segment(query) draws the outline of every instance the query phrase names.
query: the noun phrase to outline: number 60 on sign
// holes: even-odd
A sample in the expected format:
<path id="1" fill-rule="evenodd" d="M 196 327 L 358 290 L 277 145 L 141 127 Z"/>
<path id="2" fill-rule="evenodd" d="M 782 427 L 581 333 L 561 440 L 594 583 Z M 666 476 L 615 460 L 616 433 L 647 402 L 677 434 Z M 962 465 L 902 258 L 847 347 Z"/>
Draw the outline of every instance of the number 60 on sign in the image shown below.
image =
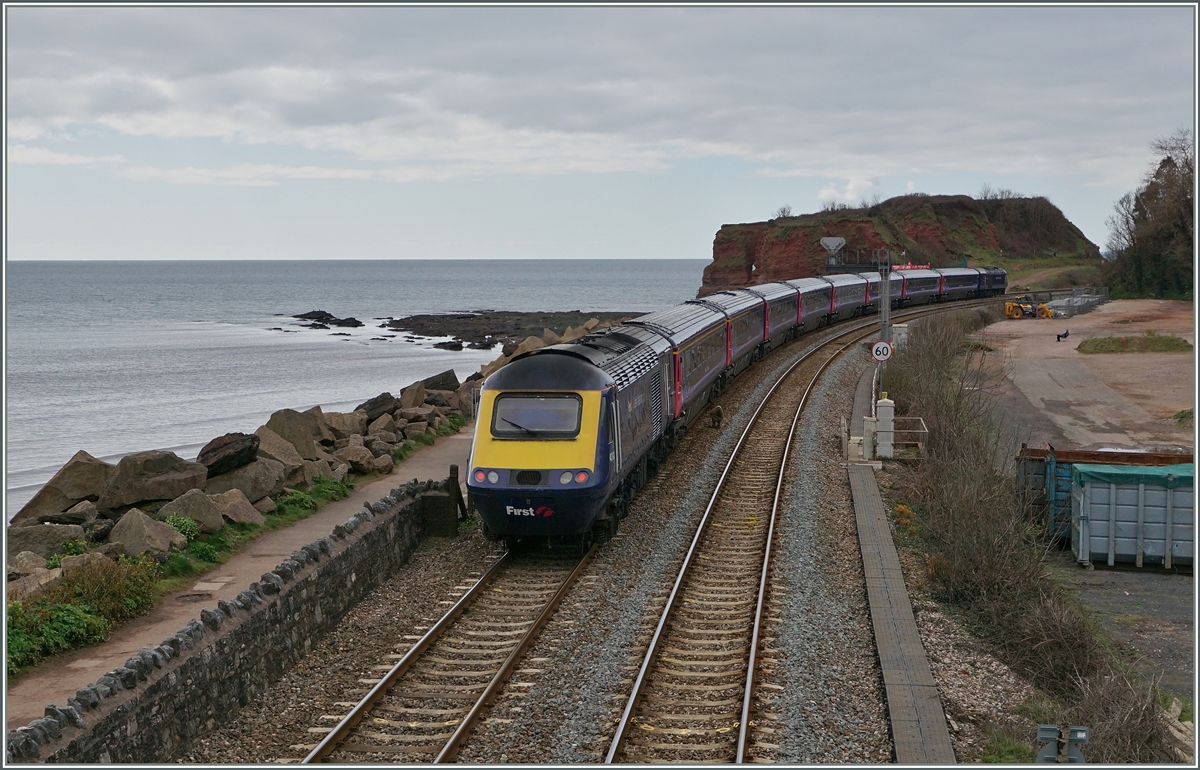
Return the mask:
<path id="1" fill-rule="evenodd" d="M 892 344 L 882 340 L 874 343 L 872 347 L 872 355 L 873 359 L 879 362 L 885 362 L 891 358 L 893 351 Z"/>

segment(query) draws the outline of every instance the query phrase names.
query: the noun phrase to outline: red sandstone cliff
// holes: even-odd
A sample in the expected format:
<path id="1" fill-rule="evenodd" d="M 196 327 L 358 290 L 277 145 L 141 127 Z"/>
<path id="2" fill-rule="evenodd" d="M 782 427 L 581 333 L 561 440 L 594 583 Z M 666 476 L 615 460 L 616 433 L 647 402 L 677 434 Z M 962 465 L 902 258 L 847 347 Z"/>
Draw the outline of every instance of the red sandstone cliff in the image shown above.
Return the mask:
<path id="1" fill-rule="evenodd" d="M 700 295 L 735 287 L 823 274 L 826 252 L 819 242 L 824 237 L 840 236 L 847 242 L 839 257 L 848 262 L 871 262 L 874 249 L 891 249 L 896 257 L 904 251 L 906 260 L 938 267 L 961 263 L 965 256 L 977 264 L 989 264 L 1000 258 L 1032 258 L 1057 256 L 1099 261 L 1099 250 L 1044 197 L 977 201 L 967 196 L 908 195 L 890 199 L 870 208 L 846 209 L 781 218 L 764 222 L 721 226 L 713 242 L 713 262 L 705 268 Z"/>

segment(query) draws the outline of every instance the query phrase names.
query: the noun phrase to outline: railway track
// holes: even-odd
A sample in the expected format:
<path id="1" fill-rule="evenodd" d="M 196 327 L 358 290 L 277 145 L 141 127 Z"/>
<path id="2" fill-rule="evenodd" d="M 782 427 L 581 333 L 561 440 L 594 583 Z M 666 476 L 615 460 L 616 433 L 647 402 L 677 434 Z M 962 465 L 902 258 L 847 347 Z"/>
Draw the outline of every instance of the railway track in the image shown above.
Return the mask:
<path id="1" fill-rule="evenodd" d="M 716 762 L 771 761 L 769 737 L 755 731 L 754 679 L 767 594 L 771 537 L 792 438 L 807 393 L 823 369 L 845 349 L 874 333 L 878 321 L 870 320 L 840 331 L 799 359 L 774 385 L 742 434 L 714 492 L 657 627 L 605 761 L 610 762 Z M 302 762 L 371 763 L 452 762 L 487 706 L 498 696 L 528 648 L 587 565 L 598 546 L 593 546 L 581 559 L 507 551 L 311 751 Z M 896 321 L 929 313 L 928 308 L 896 315 Z M 957 309 L 977 303 L 956 303 Z"/>
<path id="2" fill-rule="evenodd" d="M 856 324 L 800 357 L 772 386 L 741 435 L 711 497 L 654 630 L 605 759 L 605 763 L 669 763 L 774 762 L 772 729 L 756 721 L 755 681 L 768 602 L 772 542 L 790 448 L 807 396 L 826 367 L 848 348 L 873 334 L 877 323 Z M 909 319 L 932 311 L 926 309 L 902 315 Z"/>
<path id="3" fill-rule="evenodd" d="M 313 750 L 302 762 L 373 763 L 452 762 L 486 706 L 491 703 L 512 674 L 522 656 L 590 560 L 596 549 L 595 545 L 581 558 L 509 551 L 415 644 Z"/>

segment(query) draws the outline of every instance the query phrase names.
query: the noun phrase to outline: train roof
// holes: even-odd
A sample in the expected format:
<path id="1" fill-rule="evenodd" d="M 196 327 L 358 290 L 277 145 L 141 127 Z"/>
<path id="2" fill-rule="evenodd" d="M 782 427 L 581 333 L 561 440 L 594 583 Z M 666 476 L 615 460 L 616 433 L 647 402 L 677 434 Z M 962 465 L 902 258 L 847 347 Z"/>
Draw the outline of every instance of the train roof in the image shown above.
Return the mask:
<path id="1" fill-rule="evenodd" d="M 969 267 L 965 268 L 959 267 L 953 267 L 951 268 L 943 268 L 933 270 L 944 276 L 955 276 L 964 275 L 977 276 L 984 271 L 979 268 Z"/>
<path id="2" fill-rule="evenodd" d="M 613 384 L 613 378 L 599 367 L 592 358 L 593 351 L 581 345 L 569 343 L 541 348 L 518 356 L 488 377 L 481 387 L 490 390 L 547 390 L 546 382 L 554 382 L 553 390 L 602 390 Z"/>
<path id="3" fill-rule="evenodd" d="M 798 293 L 796 287 L 781 281 L 777 281 L 753 286 L 743 287 L 743 290 L 757 293 L 769 301 L 772 301 L 787 296 L 794 296 Z"/>
<path id="4" fill-rule="evenodd" d="M 689 303 L 718 308 L 730 316 L 762 304 L 762 298 L 752 293 L 740 290 L 734 291 L 722 291 L 707 295 L 705 297 L 686 301 Z"/>
<path id="5" fill-rule="evenodd" d="M 788 280 L 783 282 L 796 288 L 802 292 L 831 288 L 831 284 L 823 279 L 814 277 L 808 277 L 804 278 Z"/>
<path id="6" fill-rule="evenodd" d="M 625 325 L 640 326 L 662 334 L 670 339 L 673 344 L 679 344 L 711 328 L 715 321 L 725 319 L 724 313 L 711 307 L 689 301 L 673 307 L 651 313 L 626 322 Z"/>
<path id="7" fill-rule="evenodd" d="M 908 280 L 924 278 L 939 278 L 940 276 L 937 271 L 930 269 L 915 269 L 913 270 L 894 271 L 902 274 Z"/>
<path id="8" fill-rule="evenodd" d="M 867 280 L 858 274 L 850 273 L 841 273 L 824 276 L 824 279 L 835 286 L 843 286 L 863 283 Z"/>

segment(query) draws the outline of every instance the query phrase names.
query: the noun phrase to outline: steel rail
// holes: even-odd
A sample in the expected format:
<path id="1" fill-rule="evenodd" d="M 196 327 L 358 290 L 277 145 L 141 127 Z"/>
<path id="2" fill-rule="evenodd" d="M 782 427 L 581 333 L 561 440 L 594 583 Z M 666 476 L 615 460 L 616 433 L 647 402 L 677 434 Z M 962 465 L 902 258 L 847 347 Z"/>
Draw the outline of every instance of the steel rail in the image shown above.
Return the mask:
<path id="1" fill-rule="evenodd" d="M 769 572 L 769 553 L 788 452 L 802 407 L 815 381 L 828 365 L 848 348 L 870 335 L 878 320 L 871 320 L 840 331 L 804 354 L 783 372 L 764 396 L 739 437 L 714 489 L 660 616 L 604 762 L 611 765 L 623 747 L 634 712 L 638 705 L 660 642 L 673 612 L 680 589 L 689 571 L 699 543 L 730 470 L 737 459 L 747 438 L 763 410 L 781 384 L 803 363 L 841 337 L 857 335 L 836 351 L 822 365 L 806 389 L 793 419 L 778 477 L 767 539 L 767 545 L 752 635 L 750 665 L 739 728 L 738 762 L 743 762 L 745 741 L 748 736 L 749 711 L 751 700 L 761 613 L 765 600 L 766 578 Z M 943 311 L 973 307 L 995 301 L 992 297 L 945 307 L 924 307 L 911 309 L 900 317 L 911 318 Z"/>
<path id="2" fill-rule="evenodd" d="M 575 568 L 562 583 L 554 595 L 540 613 L 517 646 L 510 654 L 471 709 L 461 722 L 444 747 L 434 760 L 434 763 L 454 762 L 463 742 L 478 720 L 484 708 L 491 704 L 506 682 L 525 651 L 531 646 L 562 600 L 590 562 L 599 545 L 594 542 Z"/>
<path id="3" fill-rule="evenodd" d="M 808 384 L 797 405 L 784 448 L 771 509 L 756 607 L 752 629 L 745 690 L 740 720 L 735 764 L 745 763 L 746 745 L 749 739 L 751 713 L 757 661 L 757 652 L 770 570 L 773 535 L 792 442 L 803 410 L 807 402 L 808 397 L 818 380 L 831 363 L 836 360 L 850 347 L 868 336 L 870 331 L 856 337 L 831 355 L 820 367 Z"/>
<path id="4" fill-rule="evenodd" d="M 859 334 L 859 338 L 868 336 L 861 331 L 875 323 L 862 324 L 842 332 L 802 355 L 779 377 L 762 399 L 741 434 L 720 476 L 681 566 L 646 652 L 625 708 L 617 726 L 617 730 L 605 759 L 606 764 L 614 763 L 617 755 L 623 746 L 633 713 L 639 702 L 650 668 L 656 657 L 659 644 L 674 608 L 681 587 L 688 573 L 709 519 L 730 470 L 737 459 L 746 439 L 755 425 L 759 416 L 776 391 L 797 367 L 838 338 L 853 334 Z"/>
<path id="5" fill-rule="evenodd" d="M 300 763 L 315 763 L 331 754 L 336 748 L 386 694 L 389 689 L 442 634 L 459 615 L 465 610 L 511 559 L 512 550 L 506 552 L 459 600 L 392 668 L 311 752 Z"/>

